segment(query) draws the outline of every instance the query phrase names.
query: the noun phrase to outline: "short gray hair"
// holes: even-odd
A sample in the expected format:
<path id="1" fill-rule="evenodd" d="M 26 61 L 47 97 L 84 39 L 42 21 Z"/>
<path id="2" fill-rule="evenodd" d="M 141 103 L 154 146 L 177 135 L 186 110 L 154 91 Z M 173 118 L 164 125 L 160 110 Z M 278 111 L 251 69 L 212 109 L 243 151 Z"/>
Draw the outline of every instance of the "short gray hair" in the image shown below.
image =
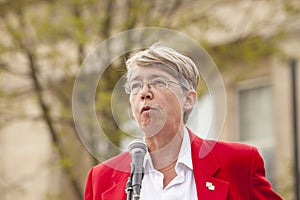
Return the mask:
<path id="1" fill-rule="evenodd" d="M 139 52 L 130 57 L 126 62 L 126 66 L 128 71 L 127 78 L 130 76 L 130 71 L 137 66 L 144 67 L 155 67 L 160 68 L 168 73 L 178 80 L 190 90 L 197 90 L 198 85 L 200 77 L 198 69 L 193 61 L 188 57 L 175 51 L 175 50 L 168 47 L 162 46 L 159 44 L 154 44 L 147 49 Z M 191 110 L 187 110 L 189 111 L 185 111 L 183 118 L 184 123 L 186 123 L 191 112 Z"/>

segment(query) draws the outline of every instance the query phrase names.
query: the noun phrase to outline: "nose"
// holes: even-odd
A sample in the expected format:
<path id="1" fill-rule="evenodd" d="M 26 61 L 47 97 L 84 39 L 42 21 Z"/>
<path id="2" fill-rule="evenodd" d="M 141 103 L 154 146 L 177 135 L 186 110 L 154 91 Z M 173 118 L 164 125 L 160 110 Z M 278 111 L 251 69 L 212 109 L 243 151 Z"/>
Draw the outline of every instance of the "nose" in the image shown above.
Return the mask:
<path id="1" fill-rule="evenodd" d="M 152 99 L 153 97 L 152 91 L 151 90 L 148 84 L 144 84 L 140 91 L 140 96 L 142 100 L 148 99 Z"/>

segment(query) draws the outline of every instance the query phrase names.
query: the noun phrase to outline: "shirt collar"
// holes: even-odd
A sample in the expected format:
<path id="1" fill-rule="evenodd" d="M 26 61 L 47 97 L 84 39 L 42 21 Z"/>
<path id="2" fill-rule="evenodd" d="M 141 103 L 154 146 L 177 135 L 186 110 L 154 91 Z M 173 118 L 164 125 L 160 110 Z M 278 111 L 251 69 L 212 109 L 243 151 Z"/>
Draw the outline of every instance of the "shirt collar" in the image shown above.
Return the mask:
<path id="1" fill-rule="evenodd" d="M 191 153 L 191 147 L 189 134 L 187 128 L 184 128 L 184 134 L 182 143 L 178 158 L 177 164 L 178 166 L 178 163 L 182 163 L 183 164 L 189 168 L 193 170 L 193 167 Z"/>
<path id="2" fill-rule="evenodd" d="M 183 139 L 179 153 L 178 158 L 178 162 L 177 160 L 176 166 L 178 166 L 178 163 L 181 163 L 186 166 L 192 170 L 193 170 L 193 167 L 191 154 L 191 150 L 190 137 L 187 129 L 185 126 L 184 130 Z M 149 152 L 147 152 L 144 159 L 144 163 L 145 171 L 153 171 L 154 169 L 151 158 Z"/>

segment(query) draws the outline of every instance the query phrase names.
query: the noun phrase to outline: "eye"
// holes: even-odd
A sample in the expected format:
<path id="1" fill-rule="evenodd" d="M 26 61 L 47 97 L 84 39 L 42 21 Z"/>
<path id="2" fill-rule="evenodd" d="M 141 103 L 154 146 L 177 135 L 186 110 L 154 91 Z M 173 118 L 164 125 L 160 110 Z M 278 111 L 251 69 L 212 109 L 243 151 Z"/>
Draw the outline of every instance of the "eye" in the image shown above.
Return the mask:
<path id="1" fill-rule="evenodd" d="M 154 86 L 167 87 L 167 83 L 166 80 L 158 78 L 156 79 L 154 79 L 150 81 L 150 84 Z"/>
<path id="2" fill-rule="evenodd" d="M 141 87 L 142 83 L 138 81 L 136 81 L 131 83 L 130 84 L 130 89 L 131 91 L 137 89 L 139 89 Z"/>

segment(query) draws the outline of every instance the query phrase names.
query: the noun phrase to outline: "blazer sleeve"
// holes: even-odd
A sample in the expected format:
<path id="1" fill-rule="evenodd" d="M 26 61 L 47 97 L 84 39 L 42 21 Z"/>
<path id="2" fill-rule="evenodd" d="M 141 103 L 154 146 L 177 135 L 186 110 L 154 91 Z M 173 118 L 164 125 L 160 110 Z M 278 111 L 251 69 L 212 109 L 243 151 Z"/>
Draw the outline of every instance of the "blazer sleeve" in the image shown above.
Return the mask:
<path id="1" fill-rule="evenodd" d="M 266 179 L 265 174 L 264 162 L 262 157 L 259 153 L 257 149 L 258 148 L 253 148 L 251 166 L 250 191 L 251 199 L 263 200 L 267 199 L 278 200 L 282 200 L 282 198 L 273 190 L 271 185 L 270 182 Z"/>
<path id="2" fill-rule="evenodd" d="M 93 185 L 92 180 L 93 168 L 91 168 L 89 172 L 87 177 L 85 190 L 84 195 L 84 200 L 93 200 Z"/>

